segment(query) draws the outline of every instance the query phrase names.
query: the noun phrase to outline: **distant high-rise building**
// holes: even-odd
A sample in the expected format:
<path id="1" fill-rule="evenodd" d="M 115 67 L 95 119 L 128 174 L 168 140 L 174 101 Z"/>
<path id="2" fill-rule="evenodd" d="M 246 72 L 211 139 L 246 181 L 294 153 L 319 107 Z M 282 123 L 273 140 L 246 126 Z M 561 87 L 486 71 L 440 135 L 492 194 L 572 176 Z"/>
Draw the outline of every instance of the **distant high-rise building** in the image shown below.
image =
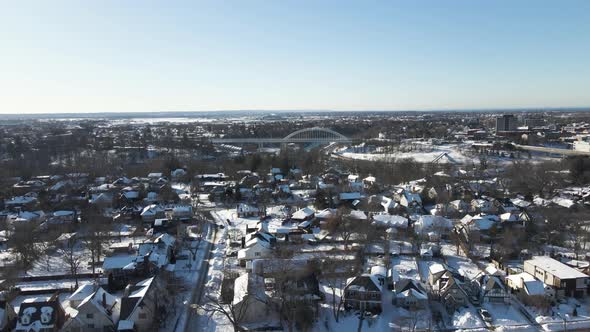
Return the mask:
<path id="1" fill-rule="evenodd" d="M 515 131 L 516 131 L 517 127 L 517 120 L 515 116 L 511 114 L 506 114 L 496 118 L 496 132 Z"/>
<path id="2" fill-rule="evenodd" d="M 525 119 L 525 126 L 527 126 L 531 128 L 537 127 L 541 127 L 545 125 L 545 122 L 543 118 L 529 118 Z"/>

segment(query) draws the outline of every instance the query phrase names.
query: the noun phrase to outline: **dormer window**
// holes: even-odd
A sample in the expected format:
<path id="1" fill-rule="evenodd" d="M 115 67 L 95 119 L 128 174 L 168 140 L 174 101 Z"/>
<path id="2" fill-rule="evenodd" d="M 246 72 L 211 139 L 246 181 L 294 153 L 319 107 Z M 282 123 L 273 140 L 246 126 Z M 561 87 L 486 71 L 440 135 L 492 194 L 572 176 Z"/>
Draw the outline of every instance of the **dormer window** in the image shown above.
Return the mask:
<path id="1" fill-rule="evenodd" d="M 21 322 L 23 325 L 27 325 L 30 324 L 30 316 L 25 314 L 21 318 Z"/>

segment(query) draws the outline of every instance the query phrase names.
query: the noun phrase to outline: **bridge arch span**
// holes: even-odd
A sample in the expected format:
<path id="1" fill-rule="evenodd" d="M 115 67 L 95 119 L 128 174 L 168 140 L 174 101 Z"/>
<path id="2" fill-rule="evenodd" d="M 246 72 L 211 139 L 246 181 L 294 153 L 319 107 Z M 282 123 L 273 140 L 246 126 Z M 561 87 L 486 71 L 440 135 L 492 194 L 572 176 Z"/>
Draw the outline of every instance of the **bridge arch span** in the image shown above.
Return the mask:
<path id="1" fill-rule="evenodd" d="M 311 128 L 306 128 L 298 130 L 286 136 L 283 140 L 288 141 L 299 138 L 305 138 L 314 139 L 312 138 L 328 139 L 332 138 L 339 141 L 348 141 L 349 139 L 345 136 L 337 132 L 327 128 L 317 127 L 313 127 Z"/>

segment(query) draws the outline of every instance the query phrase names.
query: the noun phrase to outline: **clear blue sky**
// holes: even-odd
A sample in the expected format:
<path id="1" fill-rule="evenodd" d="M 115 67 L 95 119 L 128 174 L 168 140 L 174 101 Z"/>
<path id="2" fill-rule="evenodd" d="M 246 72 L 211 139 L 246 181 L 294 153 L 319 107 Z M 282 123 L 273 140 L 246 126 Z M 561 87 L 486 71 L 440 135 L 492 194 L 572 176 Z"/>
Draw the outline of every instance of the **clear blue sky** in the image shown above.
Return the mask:
<path id="1" fill-rule="evenodd" d="M 477 1 L 341 1 L 239 1 L 38 1 L 4 1 L 0 8 L 0 113 L 223 110 L 232 109 L 281 109 L 386 110 L 590 106 L 590 1 Z"/>

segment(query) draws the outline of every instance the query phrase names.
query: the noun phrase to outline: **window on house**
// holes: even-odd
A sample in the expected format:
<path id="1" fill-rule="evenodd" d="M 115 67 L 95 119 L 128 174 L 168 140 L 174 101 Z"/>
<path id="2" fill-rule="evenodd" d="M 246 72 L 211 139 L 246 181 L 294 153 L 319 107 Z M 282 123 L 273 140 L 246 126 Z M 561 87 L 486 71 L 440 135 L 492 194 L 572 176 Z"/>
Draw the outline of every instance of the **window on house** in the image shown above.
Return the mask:
<path id="1" fill-rule="evenodd" d="M 255 252 L 255 256 L 260 256 L 260 252 Z"/>
<path id="2" fill-rule="evenodd" d="M 89 319 L 93 319 L 93 314 L 92 313 L 88 313 L 87 315 L 86 313 L 86 318 Z"/>
<path id="3" fill-rule="evenodd" d="M 147 314 L 145 313 L 140 313 L 139 315 L 139 319 L 145 319 L 147 318 Z"/>
<path id="4" fill-rule="evenodd" d="M 93 324 L 89 324 L 86 326 L 90 329 L 94 329 L 95 327 L 95 325 Z"/>

